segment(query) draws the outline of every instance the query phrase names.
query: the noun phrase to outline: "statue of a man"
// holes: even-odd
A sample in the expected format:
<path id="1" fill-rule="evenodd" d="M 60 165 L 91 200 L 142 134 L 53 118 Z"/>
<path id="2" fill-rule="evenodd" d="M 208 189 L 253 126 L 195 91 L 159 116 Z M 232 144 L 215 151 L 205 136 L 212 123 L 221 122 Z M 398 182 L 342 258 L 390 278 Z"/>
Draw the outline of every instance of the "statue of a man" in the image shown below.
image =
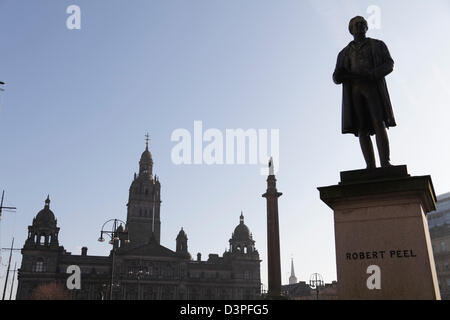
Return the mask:
<path id="1" fill-rule="evenodd" d="M 396 126 L 385 77 L 393 71 L 394 62 L 390 55 L 387 47 L 382 41 L 365 37 L 368 27 L 367 21 L 360 15 L 350 20 L 349 29 L 354 38 L 338 55 L 336 68 L 333 75 L 333 79 L 336 84 L 343 84 L 342 121 L 342 133 L 352 133 L 359 137 L 361 147 L 368 169 L 376 168 L 373 145 L 370 136 L 375 134 L 380 161 L 382 167 L 391 167 L 390 160 L 389 142 L 386 128 Z"/>

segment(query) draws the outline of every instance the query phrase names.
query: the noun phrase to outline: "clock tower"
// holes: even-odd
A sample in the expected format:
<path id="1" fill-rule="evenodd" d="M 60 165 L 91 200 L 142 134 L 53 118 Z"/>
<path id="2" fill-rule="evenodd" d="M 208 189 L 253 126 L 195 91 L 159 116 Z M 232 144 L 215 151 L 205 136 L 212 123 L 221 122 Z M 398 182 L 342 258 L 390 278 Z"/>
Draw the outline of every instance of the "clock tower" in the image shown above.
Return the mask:
<path id="1" fill-rule="evenodd" d="M 146 244 L 152 241 L 160 242 L 160 191 L 161 187 L 158 178 L 153 176 L 153 159 L 148 147 L 149 137 L 147 133 L 146 138 L 146 149 L 142 154 L 139 163 L 139 175 L 134 174 L 134 178 L 129 190 L 129 200 L 127 206 L 127 230 L 130 241 L 130 245 L 134 247 Z"/>

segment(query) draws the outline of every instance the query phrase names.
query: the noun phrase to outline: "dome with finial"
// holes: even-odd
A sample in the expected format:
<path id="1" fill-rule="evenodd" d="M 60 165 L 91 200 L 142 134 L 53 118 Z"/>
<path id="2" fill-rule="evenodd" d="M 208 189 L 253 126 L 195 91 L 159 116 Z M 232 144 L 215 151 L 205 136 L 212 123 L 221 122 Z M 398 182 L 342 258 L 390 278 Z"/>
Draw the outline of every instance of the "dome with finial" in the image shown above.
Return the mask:
<path id="1" fill-rule="evenodd" d="M 142 154 L 140 159 L 140 163 L 151 163 L 152 161 L 152 156 L 150 152 L 147 147 L 145 151 Z"/>
<path id="2" fill-rule="evenodd" d="M 146 138 L 146 148 L 144 152 L 143 152 L 141 156 L 140 163 L 148 163 L 152 162 L 152 156 L 148 148 L 149 141 L 149 139 L 150 141 L 148 132 L 145 136 Z"/>
<path id="3" fill-rule="evenodd" d="M 38 213 L 34 220 L 34 224 L 35 223 L 42 226 L 52 226 L 56 225 L 56 221 L 54 213 L 50 210 L 50 200 L 49 195 L 45 201 L 45 207 L 40 211 Z"/>
<path id="4" fill-rule="evenodd" d="M 244 217 L 242 211 L 240 217 L 240 222 L 239 224 L 234 230 L 232 238 L 234 240 L 251 240 L 252 238 L 252 236 L 249 229 L 244 223 Z"/>

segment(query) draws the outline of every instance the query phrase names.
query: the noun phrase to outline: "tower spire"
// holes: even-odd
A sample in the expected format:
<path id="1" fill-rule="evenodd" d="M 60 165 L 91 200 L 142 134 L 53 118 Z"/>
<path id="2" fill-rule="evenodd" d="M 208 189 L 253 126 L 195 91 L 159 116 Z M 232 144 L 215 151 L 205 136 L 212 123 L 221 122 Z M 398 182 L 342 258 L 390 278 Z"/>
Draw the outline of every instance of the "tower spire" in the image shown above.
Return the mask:
<path id="1" fill-rule="evenodd" d="M 146 142 L 146 150 L 148 150 L 148 146 L 150 138 L 149 137 L 149 133 L 147 132 L 146 136 L 145 134 L 146 140 L 145 138 Z"/>
<path id="2" fill-rule="evenodd" d="M 291 258 L 291 277 L 294 276 L 295 278 L 295 273 L 294 269 L 293 258 Z"/>
<path id="3" fill-rule="evenodd" d="M 152 156 L 148 148 L 150 138 L 148 133 L 145 135 L 146 139 L 146 148 L 144 152 L 142 153 L 141 158 L 139 162 L 139 177 L 143 178 L 141 177 L 152 179 L 152 171 L 153 163 Z"/>
<path id="4" fill-rule="evenodd" d="M 293 257 L 291 257 L 291 276 L 289 278 L 289 284 L 295 284 L 297 283 L 297 279 L 295 275 L 293 260 Z"/>

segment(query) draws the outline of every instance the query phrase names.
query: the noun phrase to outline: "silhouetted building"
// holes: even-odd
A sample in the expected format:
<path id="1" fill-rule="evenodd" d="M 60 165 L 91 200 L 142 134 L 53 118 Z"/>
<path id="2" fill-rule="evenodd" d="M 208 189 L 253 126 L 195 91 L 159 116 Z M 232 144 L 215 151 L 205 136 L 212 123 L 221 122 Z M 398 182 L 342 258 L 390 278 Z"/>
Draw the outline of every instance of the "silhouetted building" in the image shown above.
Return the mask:
<path id="1" fill-rule="evenodd" d="M 282 286 L 283 295 L 292 300 L 338 300 L 337 285 L 337 281 L 332 281 L 334 282 L 328 284 L 324 284 L 324 286 L 319 287 L 319 291 L 318 295 L 316 289 L 312 289 L 305 281 L 300 281 L 300 282 Z"/>
<path id="2" fill-rule="evenodd" d="M 225 299 L 248 300 L 260 298 L 260 261 L 250 229 L 244 224 L 244 217 L 241 212 L 239 225 L 235 229 L 229 242 L 229 249 L 224 252 L 222 258 L 217 254 L 210 254 L 207 260 L 202 261 L 200 253 L 193 261 L 188 250 L 188 236 L 182 228 L 176 238 L 176 250 L 172 251 L 160 244 L 160 206 L 161 202 L 160 195 L 161 185 L 158 178 L 152 176 L 153 161 L 147 145 L 146 149 L 143 153 L 139 162 L 139 174 L 135 175 L 129 190 L 126 227 L 120 225 L 117 232 L 119 236 L 115 251 L 108 256 L 89 256 L 87 247 L 83 247 L 80 255 L 73 255 L 60 245 L 58 239 L 59 230 L 54 213 L 50 209 L 50 197 L 45 202 L 45 206 L 33 220 L 32 225 L 28 227 L 28 237 L 22 249 L 23 258 L 18 277 L 18 286 L 16 299 L 29 299 L 36 287 L 42 284 L 55 282 L 66 283 L 68 266 L 77 265 L 81 270 L 81 290 L 71 290 L 72 299 L 110 299 L 111 270 L 114 270 L 113 281 L 112 299 L 186 299 L 190 300 L 205 299 Z"/>
<path id="3" fill-rule="evenodd" d="M 438 281 L 441 294 L 441 299 L 446 300 L 450 300 L 450 270 L 449 266 L 450 260 L 450 192 L 437 197 L 436 211 L 428 213 L 427 217 L 435 262 Z"/>

